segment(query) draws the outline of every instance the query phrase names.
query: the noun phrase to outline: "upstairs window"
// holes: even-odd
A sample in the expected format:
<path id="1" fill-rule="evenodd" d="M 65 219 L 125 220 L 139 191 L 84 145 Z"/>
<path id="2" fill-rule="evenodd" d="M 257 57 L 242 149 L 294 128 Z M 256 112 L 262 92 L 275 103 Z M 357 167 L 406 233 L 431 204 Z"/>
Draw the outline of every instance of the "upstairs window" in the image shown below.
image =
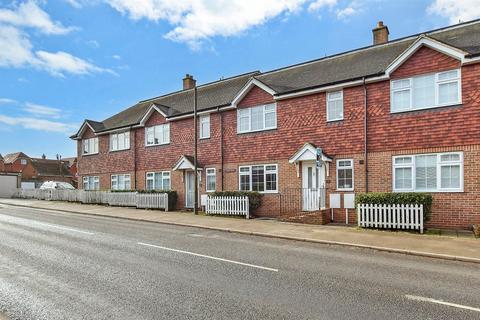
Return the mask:
<path id="1" fill-rule="evenodd" d="M 166 144 L 170 143 L 170 124 L 166 123 L 168 124 L 158 125 L 154 126 L 145 128 L 145 132 L 146 146 L 150 146 Z"/>
<path id="2" fill-rule="evenodd" d="M 146 177 L 146 186 L 147 190 L 170 190 L 171 188 L 171 181 L 170 172 L 168 171 L 164 171 L 160 172 L 147 172 Z"/>
<path id="3" fill-rule="evenodd" d="M 210 138 L 210 115 L 205 115 L 200 117 L 200 139 L 203 139 Z"/>
<path id="4" fill-rule="evenodd" d="M 393 158 L 393 187 L 394 191 L 408 191 L 431 192 L 441 191 L 445 192 L 452 191 L 463 191 L 463 152 L 453 153 L 429 154 L 410 156 L 398 156 Z"/>
<path id="5" fill-rule="evenodd" d="M 112 175 L 111 178 L 111 189 L 114 190 L 131 190 L 131 183 L 130 174 L 123 174 L 119 175 Z"/>
<path id="6" fill-rule="evenodd" d="M 274 129 L 277 127 L 277 123 L 276 104 L 270 104 L 247 108 L 237 109 L 237 132 L 242 133 L 260 131 Z"/>
<path id="7" fill-rule="evenodd" d="M 461 95 L 460 70 L 452 70 L 433 74 L 423 75 L 405 79 L 391 81 L 391 112 L 398 112 L 424 109 L 457 104 L 461 103 Z"/>
<path id="8" fill-rule="evenodd" d="M 327 95 L 327 121 L 334 121 L 343 120 L 344 117 L 343 112 L 343 91 L 337 91 L 335 92 L 328 92 Z"/>
<path id="9" fill-rule="evenodd" d="M 130 148 L 130 132 L 124 132 L 120 133 L 110 134 L 110 150 L 112 151 L 125 150 Z"/>
<path id="10" fill-rule="evenodd" d="M 20 162 L 21 165 L 27 165 L 27 160 L 25 159 L 21 159 Z"/>
<path id="11" fill-rule="evenodd" d="M 93 154 L 97 154 L 98 152 L 98 137 L 94 137 L 96 138 L 84 139 L 83 142 L 83 154 L 86 155 Z"/>

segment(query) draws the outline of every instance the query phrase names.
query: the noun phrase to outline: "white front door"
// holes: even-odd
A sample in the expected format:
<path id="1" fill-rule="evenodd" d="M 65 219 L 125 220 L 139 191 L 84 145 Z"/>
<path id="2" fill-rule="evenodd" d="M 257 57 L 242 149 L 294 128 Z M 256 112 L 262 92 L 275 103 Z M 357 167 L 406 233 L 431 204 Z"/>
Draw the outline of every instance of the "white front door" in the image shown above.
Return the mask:
<path id="1" fill-rule="evenodd" d="M 194 172 L 192 171 L 186 171 L 185 174 L 185 187 L 186 193 L 185 191 L 186 196 L 185 207 L 189 208 L 193 208 L 194 206 Z"/>
<path id="2" fill-rule="evenodd" d="M 320 188 L 324 187 L 324 176 L 322 173 L 323 168 L 317 169 L 315 161 L 310 162 L 304 161 L 302 164 L 302 207 L 303 211 L 316 211 L 320 209 L 321 197 L 323 193 Z"/>

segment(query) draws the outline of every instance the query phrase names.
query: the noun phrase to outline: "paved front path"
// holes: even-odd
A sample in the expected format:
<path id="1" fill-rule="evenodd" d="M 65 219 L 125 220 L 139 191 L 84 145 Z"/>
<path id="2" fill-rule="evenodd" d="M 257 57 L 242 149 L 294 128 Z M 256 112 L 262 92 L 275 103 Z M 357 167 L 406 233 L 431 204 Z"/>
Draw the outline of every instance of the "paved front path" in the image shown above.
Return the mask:
<path id="1" fill-rule="evenodd" d="M 280 238 L 363 247 L 368 247 L 386 251 L 399 252 L 480 263 L 480 240 L 471 238 L 460 238 L 441 236 L 415 234 L 400 232 L 365 230 L 335 226 L 322 226 L 285 223 L 274 221 L 268 221 L 255 219 L 251 220 L 205 216 L 196 216 L 191 213 L 154 211 L 94 205 L 85 205 L 74 203 L 34 200 L 12 199 L 0 199 L 0 204 L 7 204 L 79 213 L 114 217 L 171 224 L 196 227 L 218 230 Z"/>

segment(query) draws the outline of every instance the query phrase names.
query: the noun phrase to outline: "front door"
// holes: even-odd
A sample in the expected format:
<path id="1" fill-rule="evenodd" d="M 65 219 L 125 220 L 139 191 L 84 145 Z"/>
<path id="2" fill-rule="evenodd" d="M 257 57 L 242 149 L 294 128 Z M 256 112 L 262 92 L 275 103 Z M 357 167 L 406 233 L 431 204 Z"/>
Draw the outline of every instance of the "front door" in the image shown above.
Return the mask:
<path id="1" fill-rule="evenodd" d="M 186 197 L 185 206 L 188 208 L 193 208 L 194 206 L 194 172 L 192 171 L 186 171 L 185 174 L 185 181 Z"/>
<path id="2" fill-rule="evenodd" d="M 315 162 L 302 162 L 302 207 L 303 211 L 316 211 L 320 209 L 320 196 L 321 194 L 319 186 L 319 171 L 316 166 Z"/>

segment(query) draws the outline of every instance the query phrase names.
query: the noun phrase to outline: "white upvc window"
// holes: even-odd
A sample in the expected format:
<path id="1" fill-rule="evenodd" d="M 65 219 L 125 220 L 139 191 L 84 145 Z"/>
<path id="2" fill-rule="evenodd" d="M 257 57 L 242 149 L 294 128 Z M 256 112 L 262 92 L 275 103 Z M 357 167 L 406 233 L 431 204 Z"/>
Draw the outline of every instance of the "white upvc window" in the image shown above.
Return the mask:
<path id="1" fill-rule="evenodd" d="M 111 178 L 111 189 L 114 190 L 131 190 L 131 183 L 130 174 L 121 174 L 117 175 L 112 175 Z"/>
<path id="2" fill-rule="evenodd" d="M 461 104 L 461 78 L 459 69 L 417 76 L 410 78 L 391 81 L 391 112 L 399 112 L 432 108 L 457 104 Z"/>
<path id="3" fill-rule="evenodd" d="M 351 159 L 340 159 L 336 161 L 336 174 L 337 190 L 342 191 L 354 191 L 354 168 L 353 163 L 355 162 Z"/>
<path id="4" fill-rule="evenodd" d="M 215 192 L 216 190 L 216 169 L 214 168 L 207 168 L 205 169 L 206 175 L 206 192 Z"/>
<path id="5" fill-rule="evenodd" d="M 20 159 L 20 164 L 23 165 L 27 165 L 27 160 L 25 159 Z"/>
<path id="6" fill-rule="evenodd" d="M 210 114 L 206 114 L 208 115 L 204 115 L 200 116 L 200 139 L 203 139 L 210 138 Z"/>
<path id="7" fill-rule="evenodd" d="M 344 111 L 343 100 L 343 91 L 336 91 L 334 92 L 328 92 L 326 96 L 327 102 L 326 101 L 327 109 L 327 121 L 336 121 L 343 120 L 344 118 L 344 114 L 343 109 Z"/>
<path id="8" fill-rule="evenodd" d="M 98 145 L 98 137 L 93 137 L 95 138 L 84 139 L 83 142 L 83 155 L 97 154 L 99 150 Z"/>
<path id="9" fill-rule="evenodd" d="M 128 130 L 127 132 L 115 133 L 110 134 L 110 151 L 114 151 L 125 150 L 130 148 L 130 133 Z"/>
<path id="10" fill-rule="evenodd" d="M 166 144 L 170 143 L 170 125 L 168 122 L 167 124 L 159 125 L 148 127 L 145 128 L 145 144 L 146 146 L 150 146 Z"/>
<path id="11" fill-rule="evenodd" d="M 275 164 L 268 165 L 262 165 L 240 166 L 239 169 L 239 191 L 256 191 L 262 193 L 274 193 L 278 192 L 278 166 Z"/>
<path id="12" fill-rule="evenodd" d="M 453 152 L 451 153 L 445 153 L 393 156 L 393 191 L 399 191 L 430 192 L 459 192 L 463 191 L 463 152 Z"/>
<path id="13" fill-rule="evenodd" d="M 159 172 L 147 172 L 146 175 L 146 189 L 149 190 L 171 190 L 171 175 L 169 171 L 163 171 Z"/>
<path id="14" fill-rule="evenodd" d="M 240 133 L 253 132 L 273 129 L 277 129 L 277 121 L 276 104 L 268 104 L 247 108 L 237 109 L 237 132 Z"/>
<path id="15" fill-rule="evenodd" d="M 99 177 L 97 176 L 84 176 L 83 179 L 83 189 L 86 190 L 100 190 L 100 186 Z"/>

